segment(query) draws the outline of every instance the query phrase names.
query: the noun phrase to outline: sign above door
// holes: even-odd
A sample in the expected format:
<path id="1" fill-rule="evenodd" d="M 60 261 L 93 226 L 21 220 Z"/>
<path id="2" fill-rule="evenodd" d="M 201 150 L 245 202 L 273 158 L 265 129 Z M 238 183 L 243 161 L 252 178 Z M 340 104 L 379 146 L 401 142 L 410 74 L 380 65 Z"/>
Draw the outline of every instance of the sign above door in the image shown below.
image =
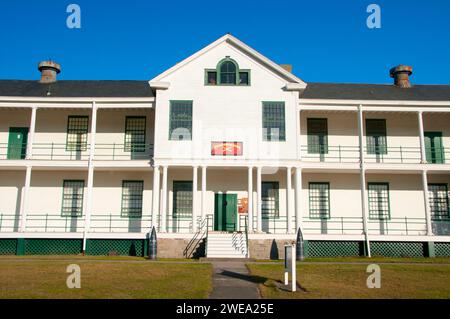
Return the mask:
<path id="1" fill-rule="evenodd" d="M 243 153 L 243 143 L 241 142 L 211 142 L 211 155 L 214 156 L 241 156 Z"/>

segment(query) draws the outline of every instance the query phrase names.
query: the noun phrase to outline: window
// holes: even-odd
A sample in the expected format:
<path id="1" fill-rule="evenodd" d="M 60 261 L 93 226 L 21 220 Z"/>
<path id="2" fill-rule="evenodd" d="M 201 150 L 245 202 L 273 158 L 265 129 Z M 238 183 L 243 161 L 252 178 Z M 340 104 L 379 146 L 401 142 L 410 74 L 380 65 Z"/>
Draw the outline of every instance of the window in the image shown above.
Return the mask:
<path id="1" fill-rule="evenodd" d="M 263 141 L 285 141 L 285 107 L 284 102 L 263 102 Z"/>
<path id="2" fill-rule="evenodd" d="M 69 116 L 68 119 L 67 131 L 66 144 L 66 151 L 87 151 L 87 141 L 89 120 L 89 116 Z"/>
<path id="3" fill-rule="evenodd" d="M 143 181 L 122 181 L 122 199 L 121 216 L 123 217 L 138 218 L 142 217 L 143 190 L 144 185 Z"/>
<path id="4" fill-rule="evenodd" d="M 243 69 L 239 69 L 237 62 L 230 58 L 226 57 L 218 63 L 215 69 L 205 69 L 205 85 L 237 85 L 246 86 L 250 85 L 250 70 Z"/>
<path id="5" fill-rule="evenodd" d="M 193 186 L 192 181 L 173 181 L 173 218 L 183 219 L 184 218 L 188 219 L 192 218 L 193 202 Z"/>
<path id="6" fill-rule="evenodd" d="M 369 215 L 369 219 L 387 220 L 391 219 L 390 218 L 390 210 L 389 187 L 389 183 L 368 183 L 368 195 Z"/>
<path id="7" fill-rule="evenodd" d="M 367 150 L 367 154 L 377 154 L 375 155 L 387 154 L 386 125 L 386 119 L 366 119 L 366 136 Z"/>
<path id="8" fill-rule="evenodd" d="M 170 113 L 169 136 L 170 140 L 192 140 L 192 101 L 170 101 Z"/>
<path id="9" fill-rule="evenodd" d="M 81 217 L 83 214 L 83 204 L 84 184 L 84 180 L 64 180 L 63 183 L 62 214 L 63 217 Z"/>
<path id="10" fill-rule="evenodd" d="M 450 214 L 448 192 L 448 184 L 428 184 L 429 203 L 430 207 L 430 212 L 432 220 L 450 220 Z"/>
<path id="11" fill-rule="evenodd" d="M 307 139 L 308 147 L 307 145 L 308 153 L 313 154 L 328 154 L 328 136 L 327 119 L 321 118 L 307 118 Z"/>
<path id="12" fill-rule="evenodd" d="M 262 182 L 261 206 L 262 214 L 262 218 L 275 218 L 279 217 L 279 182 Z"/>
<path id="13" fill-rule="evenodd" d="M 145 152 L 146 146 L 145 148 L 146 136 L 146 116 L 126 116 L 125 127 L 125 133 L 124 150 L 127 152 Z"/>
<path id="14" fill-rule="evenodd" d="M 309 182 L 309 210 L 310 218 L 315 219 L 330 219 L 330 196 L 329 183 L 325 182 Z"/>

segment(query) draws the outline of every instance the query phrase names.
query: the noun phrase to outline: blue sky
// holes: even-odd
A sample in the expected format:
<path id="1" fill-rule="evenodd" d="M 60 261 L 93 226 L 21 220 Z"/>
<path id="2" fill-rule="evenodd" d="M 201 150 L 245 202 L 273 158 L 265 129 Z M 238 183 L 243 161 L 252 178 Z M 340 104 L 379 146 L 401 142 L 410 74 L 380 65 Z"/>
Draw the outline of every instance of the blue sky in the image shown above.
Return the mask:
<path id="1" fill-rule="evenodd" d="M 292 64 L 295 75 L 308 82 L 390 83 L 389 67 L 402 63 L 413 66 L 413 83 L 430 84 L 450 84 L 450 0 L 397 0 L 393 1 L 369 0 L 314 1 L 294 0 L 277 1 L 259 0 L 229 0 L 225 1 L 207 0 L 174 1 L 132 0 L 69 0 L 19 0 L 15 1 L 0 1 L 0 79 L 38 79 L 37 62 L 50 58 L 60 63 L 64 69 L 58 79 L 125 79 L 148 80 L 228 32 L 234 35 L 275 62 Z M 81 6 L 81 29 L 68 29 L 66 25 L 66 8 L 71 2 Z M 371 2 L 381 6 L 381 29 L 370 29 L 365 25 L 368 14 L 365 9 Z"/>

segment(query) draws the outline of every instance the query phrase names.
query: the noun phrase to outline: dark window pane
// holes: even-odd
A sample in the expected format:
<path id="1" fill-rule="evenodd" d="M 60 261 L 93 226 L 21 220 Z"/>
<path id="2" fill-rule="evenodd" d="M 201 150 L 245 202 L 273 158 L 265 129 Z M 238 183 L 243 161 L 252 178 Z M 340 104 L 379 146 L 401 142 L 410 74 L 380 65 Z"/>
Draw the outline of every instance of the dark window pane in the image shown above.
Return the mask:
<path id="1" fill-rule="evenodd" d="M 311 118 L 307 118 L 307 135 L 308 149 L 308 153 L 313 154 L 328 154 L 328 136 L 327 123 L 327 119 Z"/>
<path id="2" fill-rule="evenodd" d="M 213 85 L 217 84 L 217 72 L 212 71 L 208 71 L 207 74 L 207 83 L 211 85 Z"/>
<path id="3" fill-rule="evenodd" d="M 173 181 L 173 218 L 192 218 L 192 205 L 193 185 L 191 181 Z"/>
<path id="4" fill-rule="evenodd" d="M 285 141 L 285 109 L 284 102 L 263 102 L 263 140 L 268 141 Z"/>
<path id="5" fill-rule="evenodd" d="M 446 220 L 450 219 L 450 213 L 448 193 L 448 188 L 446 184 L 428 184 L 429 203 L 431 216 L 432 220 Z"/>
<path id="6" fill-rule="evenodd" d="M 374 219 L 385 220 L 390 219 L 389 191 L 389 187 L 388 183 L 368 183 L 369 214 L 369 218 Z"/>
<path id="7" fill-rule="evenodd" d="M 192 130 L 192 101 L 171 101 L 170 108 L 169 138 L 172 140 L 191 140 Z"/>
<path id="8" fill-rule="evenodd" d="M 67 133 L 66 144 L 66 151 L 87 151 L 88 124 L 89 120 L 88 116 L 69 116 L 68 119 Z"/>
<path id="9" fill-rule="evenodd" d="M 262 218 L 275 218 L 279 217 L 279 182 L 262 182 L 262 191 L 261 198 L 262 204 L 261 202 Z"/>
<path id="10" fill-rule="evenodd" d="M 143 188 L 143 181 L 123 181 L 122 188 L 122 206 L 121 213 L 122 217 L 142 217 Z"/>
<path id="11" fill-rule="evenodd" d="M 229 61 L 226 61 L 221 64 L 220 69 L 220 78 L 221 84 L 236 84 L 236 75 L 237 69 L 236 71 L 236 66 L 233 62 Z"/>
<path id="12" fill-rule="evenodd" d="M 146 117 L 126 117 L 125 138 L 124 149 L 128 152 L 145 152 L 146 146 L 145 148 L 146 128 Z"/>
<path id="13" fill-rule="evenodd" d="M 62 216 L 67 217 L 81 217 L 83 214 L 83 206 L 84 184 L 84 180 L 64 180 L 63 183 L 62 213 Z"/>
<path id="14" fill-rule="evenodd" d="M 377 155 L 382 154 L 387 154 L 386 127 L 386 120 L 382 119 L 366 119 L 366 132 L 367 154 L 375 154 Z"/>
<path id="15" fill-rule="evenodd" d="M 330 219 L 330 208 L 329 187 L 329 183 L 310 182 L 309 185 L 309 213 L 311 218 Z"/>
<path id="16" fill-rule="evenodd" d="M 249 83 L 249 76 L 248 72 L 239 72 L 239 84 L 242 85 L 248 85 Z"/>

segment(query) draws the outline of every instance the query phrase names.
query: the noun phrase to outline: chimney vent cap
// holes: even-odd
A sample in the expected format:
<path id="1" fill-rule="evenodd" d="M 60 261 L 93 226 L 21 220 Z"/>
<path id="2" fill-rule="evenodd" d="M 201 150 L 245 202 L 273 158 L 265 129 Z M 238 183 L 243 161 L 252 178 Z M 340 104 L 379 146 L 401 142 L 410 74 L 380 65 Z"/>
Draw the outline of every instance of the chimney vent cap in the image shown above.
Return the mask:
<path id="1" fill-rule="evenodd" d="M 399 73 L 407 73 L 408 75 L 408 76 L 412 74 L 412 68 L 411 66 L 403 65 L 399 65 L 390 69 L 390 77 L 393 78 Z"/>
<path id="2" fill-rule="evenodd" d="M 38 68 L 42 73 L 42 70 L 49 69 L 56 72 L 58 75 L 61 71 L 61 65 L 53 61 L 43 61 L 38 64 Z"/>

